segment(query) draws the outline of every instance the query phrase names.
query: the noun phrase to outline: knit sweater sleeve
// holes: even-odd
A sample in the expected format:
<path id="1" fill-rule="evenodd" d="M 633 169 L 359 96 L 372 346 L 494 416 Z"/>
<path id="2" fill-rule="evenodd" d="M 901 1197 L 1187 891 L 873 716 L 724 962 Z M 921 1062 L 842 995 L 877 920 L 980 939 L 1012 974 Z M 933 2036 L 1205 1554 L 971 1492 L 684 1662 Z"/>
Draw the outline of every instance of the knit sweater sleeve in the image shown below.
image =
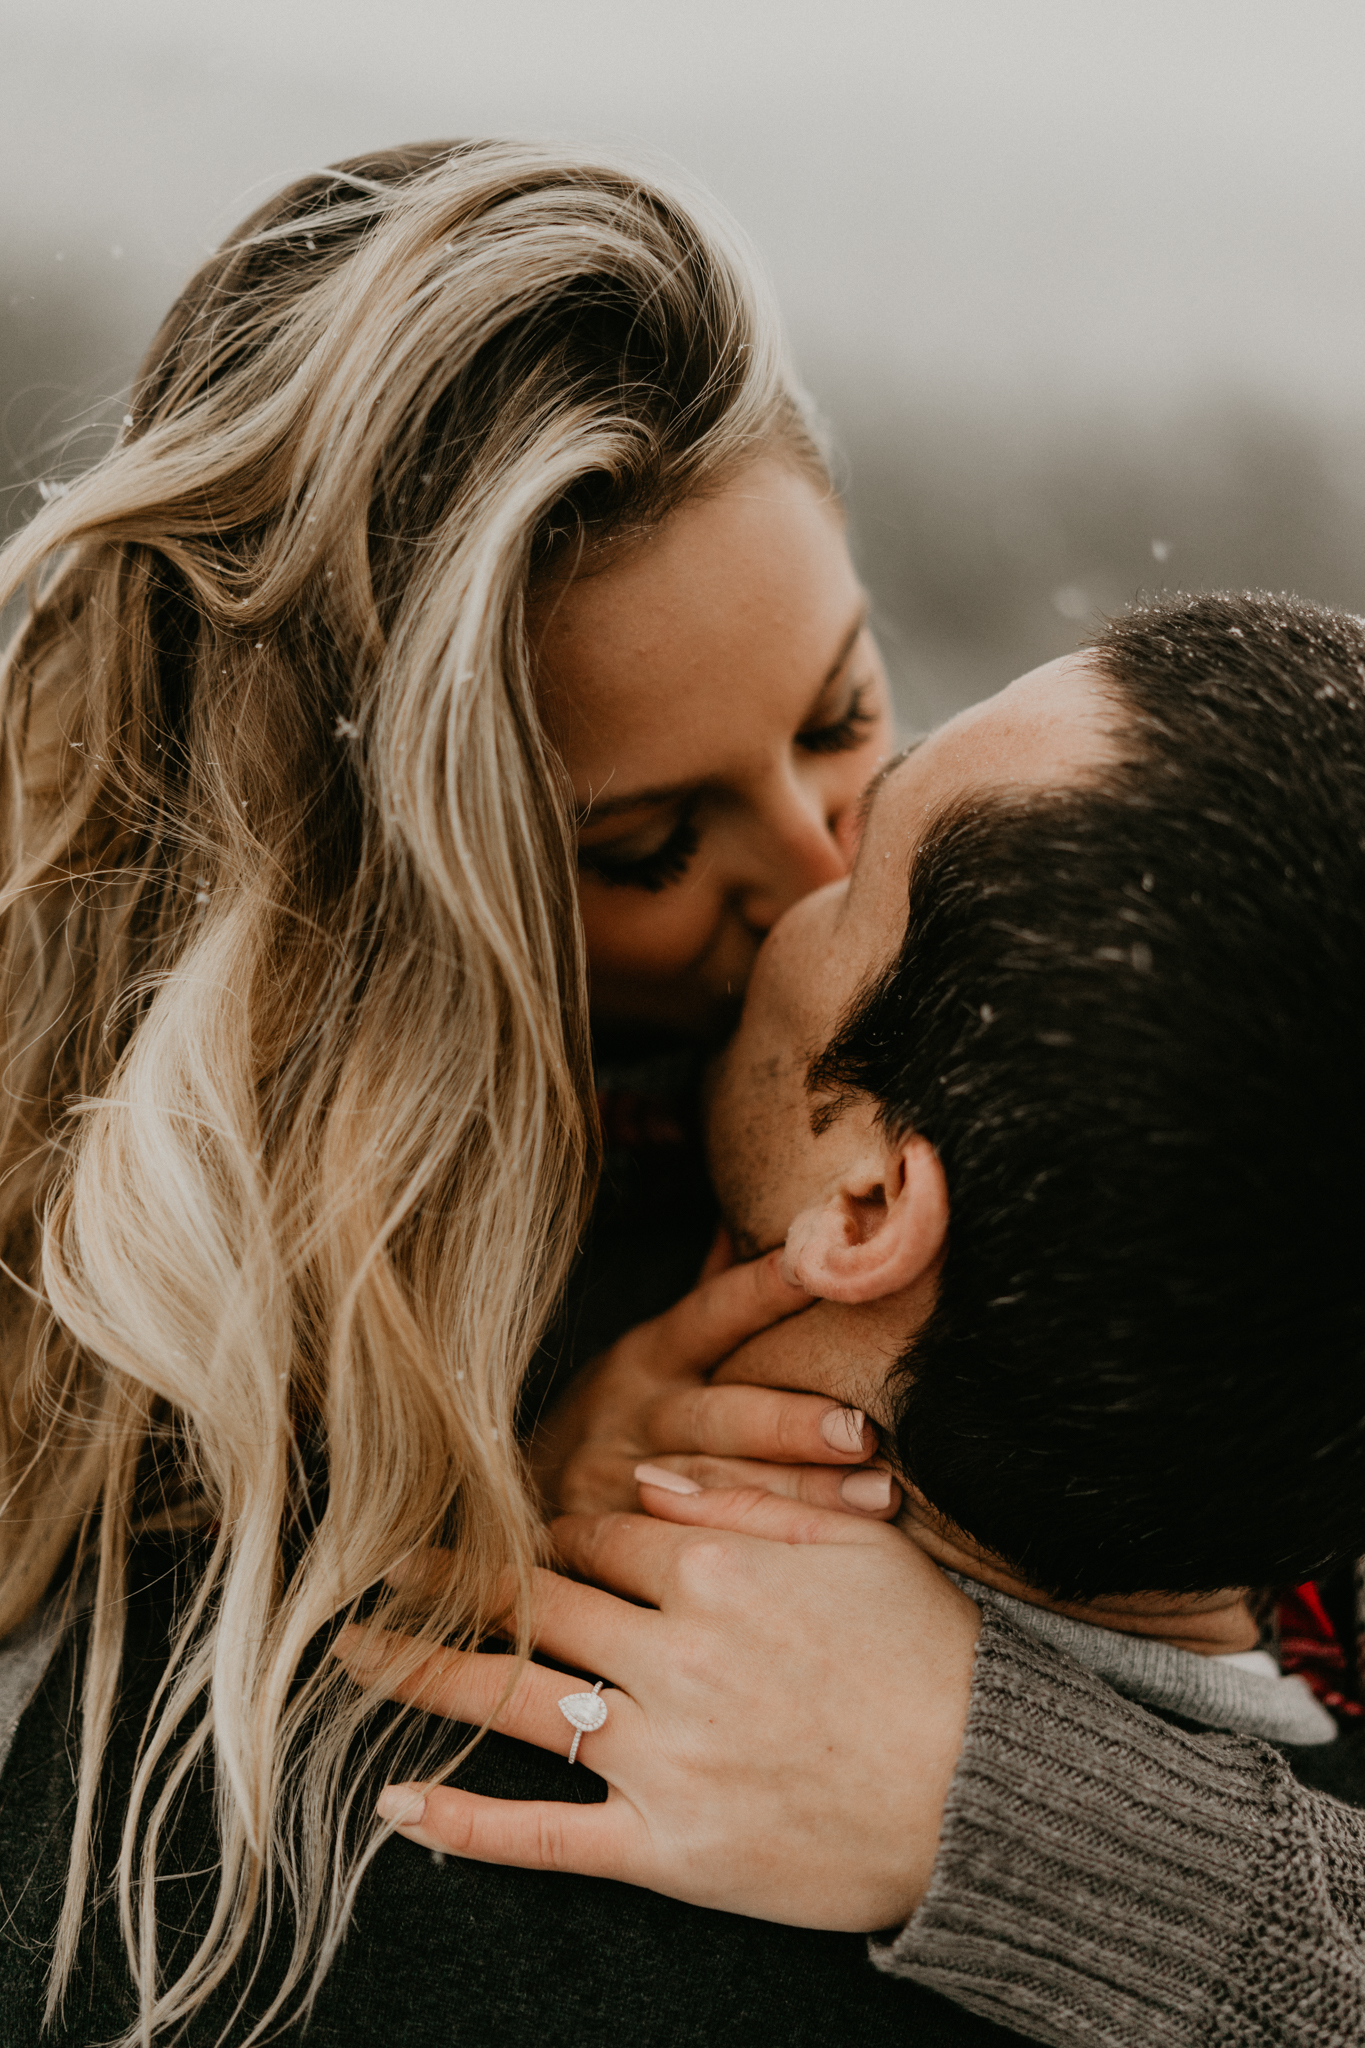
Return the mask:
<path id="1" fill-rule="evenodd" d="M 871 1944 L 874 1963 L 1053 2048 L 1321 2048 L 1365 2040 L 1365 1813 L 1299 1785 L 1277 1751 L 1249 1738 L 1183 1732 L 1130 1702 L 1059 1652 L 1020 1634 L 1001 1614 L 986 1608 L 963 1753 L 950 1793 L 932 1884 L 918 1912 L 893 1940 Z"/>

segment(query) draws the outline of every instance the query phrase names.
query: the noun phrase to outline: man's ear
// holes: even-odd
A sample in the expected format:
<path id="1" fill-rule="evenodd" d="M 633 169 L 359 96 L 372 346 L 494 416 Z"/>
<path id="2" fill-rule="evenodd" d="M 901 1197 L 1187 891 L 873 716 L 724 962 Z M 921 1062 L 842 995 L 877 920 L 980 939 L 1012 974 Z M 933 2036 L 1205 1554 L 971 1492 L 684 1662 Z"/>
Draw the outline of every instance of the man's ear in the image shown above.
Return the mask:
<path id="1" fill-rule="evenodd" d="M 789 1228 L 782 1264 L 783 1275 L 815 1296 L 848 1304 L 872 1301 L 897 1293 L 918 1281 L 937 1260 L 946 1240 L 949 1210 L 946 1180 L 935 1148 L 924 1138 L 913 1134 L 844 1172 L 823 1202 L 800 1213 Z"/>

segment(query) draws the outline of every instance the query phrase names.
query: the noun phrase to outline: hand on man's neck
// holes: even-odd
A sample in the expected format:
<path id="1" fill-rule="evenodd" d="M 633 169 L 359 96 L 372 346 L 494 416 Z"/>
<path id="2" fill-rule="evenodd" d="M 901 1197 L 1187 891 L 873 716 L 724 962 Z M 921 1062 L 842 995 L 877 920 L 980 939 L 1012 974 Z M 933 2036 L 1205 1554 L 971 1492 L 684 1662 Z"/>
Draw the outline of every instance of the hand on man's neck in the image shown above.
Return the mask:
<path id="1" fill-rule="evenodd" d="M 1104 1596 L 1088 1601 L 1069 1602 L 1041 1592 L 1016 1576 L 1003 1562 L 948 1525 L 927 1502 L 902 1480 L 906 1501 L 896 1525 L 942 1566 L 1019 1599 L 1116 1632 L 1148 1637 L 1200 1655 L 1217 1656 L 1255 1649 L 1259 1633 L 1247 1603 L 1246 1588 L 1233 1588 L 1202 1594 L 1151 1592 Z"/>

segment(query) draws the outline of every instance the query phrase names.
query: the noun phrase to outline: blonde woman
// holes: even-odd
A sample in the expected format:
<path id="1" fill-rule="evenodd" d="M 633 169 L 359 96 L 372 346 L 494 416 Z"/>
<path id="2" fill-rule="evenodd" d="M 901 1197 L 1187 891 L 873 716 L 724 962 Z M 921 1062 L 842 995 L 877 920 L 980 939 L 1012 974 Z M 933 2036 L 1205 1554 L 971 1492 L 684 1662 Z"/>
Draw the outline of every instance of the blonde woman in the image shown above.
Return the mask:
<path id="1" fill-rule="evenodd" d="M 470 1643 L 509 1615 L 520 1655 L 541 1535 L 517 1440 L 518 1393 L 571 1270 L 597 1153 L 588 998 L 619 1039 L 645 1026 L 704 1037 L 725 1021 L 764 931 L 794 898 L 844 870 L 856 795 L 887 748 L 887 692 L 817 443 L 747 256 L 701 203 L 614 162 L 507 143 L 403 149 L 303 181 L 252 218 L 195 277 L 153 344 L 118 446 L 11 544 L 1 594 L 29 593 L 4 674 L 4 1496 L 0 1628 L 40 1682 L 0 1782 L 0 1875 L 9 1922 L 0 2005 L 5 2040 L 172 2039 L 258 2041 L 313 2006 L 317 2040 L 478 2040 L 587 2038 L 550 2017 L 563 1997 L 604 2012 L 590 1966 L 569 1983 L 541 1909 L 627 2000 L 603 2038 L 797 2040 L 894 2039 L 933 2002 L 868 1970 L 859 1941 L 730 1922 L 634 1894 L 604 1940 L 600 1890 L 582 1885 L 570 1917 L 518 1872 L 445 1883 L 429 1859 L 376 1865 L 375 1787 L 450 1761 L 441 1726 L 389 1716 L 323 1650 L 358 1615 L 433 1642 Z M 811 1465 L 863 1466 L 872 1438 L 831 1400 L 776 1394 L 739 1416 L 718 1396 L 710 1439 L 740 1453 L 778 1431 Z M 802 1299 L 766 1271 L 721 1279 L 676 1346 L 718 1350 Z M 477 1752 L 494 1791 L 544 1766 L 493 1735 Z M 439 1585 L 413 1586 L 402 1559 L 437 1544 L 455 1561 Z M 686 2021 L 668 1970 L 698 1976 Z M 440 1963 L 425 2007 L 412 1983 Z"/>

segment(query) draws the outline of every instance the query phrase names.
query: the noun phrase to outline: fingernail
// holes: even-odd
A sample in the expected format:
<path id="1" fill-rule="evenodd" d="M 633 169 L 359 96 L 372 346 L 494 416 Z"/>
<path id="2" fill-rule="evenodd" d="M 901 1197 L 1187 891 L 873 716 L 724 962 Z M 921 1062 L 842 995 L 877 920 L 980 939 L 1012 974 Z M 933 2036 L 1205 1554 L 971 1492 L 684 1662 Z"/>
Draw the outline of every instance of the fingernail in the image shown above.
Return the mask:
<path id="1" fill-rule="evenodd" d="M 384 1787 L 377 1800 L 376 1809 L 379 1818 L 386 1821 L 395 1821 L 405 1825 L 419 1825 L 425 1813 L 426 1797 L 417 1787 L 402 1784 Z"/>
<path id="2" fill-rule="evenodd" d="M 683 1495 L 693 1495 L 703 1490 L 695 1481 L 670 1470 L 648 1463 L 643 1463 L 634 1467 L 634 1476 L 638 1482 Z"/>
<path id="3" fill-rule="evenodd" d="M 842 1452 L 859 1451 L 863 1448 L 864 1411 L 840 1408 L 828 1412 L 823 1418 L 820 1426 L 823 1439 L 831 1449 Z"/>
<path id="4" fill-rule="evenodd" d="M 888 1472 L 876 1470 L 859 1470 L 851 1473 L 844 1478 L 840 1490 L 842 1500 L 849 1506 L 864 1511 L 880 1511 L 890 1505 L 892 1480 Z"/>

